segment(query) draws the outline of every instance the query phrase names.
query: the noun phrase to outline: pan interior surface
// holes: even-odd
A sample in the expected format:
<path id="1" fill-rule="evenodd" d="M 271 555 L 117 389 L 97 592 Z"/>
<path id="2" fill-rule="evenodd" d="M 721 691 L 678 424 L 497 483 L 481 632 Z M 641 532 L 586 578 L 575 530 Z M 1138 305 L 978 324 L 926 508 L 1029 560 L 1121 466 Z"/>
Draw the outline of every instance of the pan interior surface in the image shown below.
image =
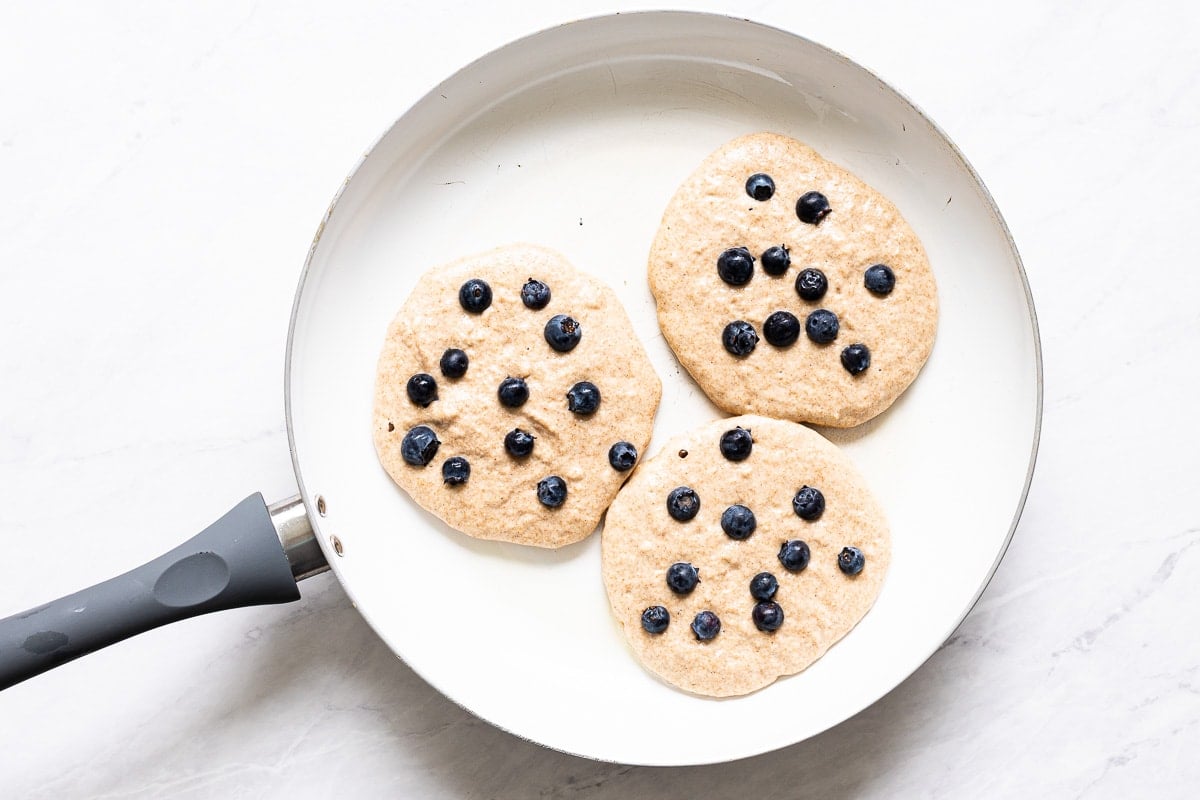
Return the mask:
<path id="1" fill-rule="evenodd" d="M 335 202 L 311 253 L 297 298 L 288 362 L 289 427 L 300 486 L 326 555 L 359 610 L 395 653 L 441 692 L 498 727 L 547 746 L 592 758 L 635 764 L 676 765 L 720 762 L 772 750 L 817 734 L 866 707 L 905 679 L 950 635 L 982 591 L 1006 547 L 1027 490 L 1040 419 L 1040 365 L 1036 325 L 1017 254 L 988 194 L 951 144 L 918 110 L 871 74 L 835 53 L 793 35 L 749 22 L 708 15 L 658 12 L 591 19 L 552 29 L 499 49 L 454 75 L 411 108 L 368 153 Z M 937 275 L 942 313 L 937 341 L 925 370 L 891 410 L 856 430 L 825 432 L 859 464 L 887 512 L 893 533 L 893 564 L 877 604 L 854 630 L 809 669 L 749 696 L 719 701 L 688 695 L 663 683 L 638 666 L 611 616 L 600 575 L 599 535 L 555 552 L 469 539 L 420 509 L 390 480 L 375 458 L 370 425 L 376 358 L 388 323 L 424 269 L 518 240 L 545 244 L 608 282 L 620 297 L 665 386 L 649 455 L 669 436 L 720 415 L 674 359 L 658 330 L 644 263 L 663 210 L 678 185 L 710 151 L 735 136 L 764 129 L 792 135 L 859 175 L 894 201 L 923 240 Z"/>

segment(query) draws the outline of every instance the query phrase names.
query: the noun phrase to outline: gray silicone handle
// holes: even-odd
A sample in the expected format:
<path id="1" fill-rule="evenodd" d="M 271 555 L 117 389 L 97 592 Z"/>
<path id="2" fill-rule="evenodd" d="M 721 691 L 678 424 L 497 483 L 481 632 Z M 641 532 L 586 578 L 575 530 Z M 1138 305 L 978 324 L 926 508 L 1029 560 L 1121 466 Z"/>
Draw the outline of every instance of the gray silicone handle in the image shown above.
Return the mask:
<path id="1" fill-rule="evenodd" d="M 164 624 L 205 613 L 244 606 L 289 602 L 300 598 L 299 590 L 261 494 L 251 495 L 196 536 L 162 556 L 117 577 L 39 607 L 0 620 L 0 690 L 83 655 Z"/>

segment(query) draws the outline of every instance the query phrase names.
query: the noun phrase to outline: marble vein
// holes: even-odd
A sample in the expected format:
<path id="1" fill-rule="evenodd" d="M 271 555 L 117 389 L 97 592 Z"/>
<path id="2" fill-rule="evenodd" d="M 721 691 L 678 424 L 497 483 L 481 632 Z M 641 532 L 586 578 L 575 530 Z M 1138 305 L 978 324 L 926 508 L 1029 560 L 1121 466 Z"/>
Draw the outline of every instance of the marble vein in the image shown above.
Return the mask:
<path id="1" fill-rule="evenodd" d="M 1181 547 L 1167 554 L 1155 572 L 1140 583 L 1129 598 L 1125 600 L 1099 624 L 1087 629 L 1077 636 L 1069 646 L 1052 652 L 1052 658 L 1058 658 L 1069 652 L 1085 652 L 1093 647 L 1099 637 L 1162 587 L 1173 575 L 1177 565 L 1185 553 L 1200 542 L 1200 536 L 1194 536 Z"/>

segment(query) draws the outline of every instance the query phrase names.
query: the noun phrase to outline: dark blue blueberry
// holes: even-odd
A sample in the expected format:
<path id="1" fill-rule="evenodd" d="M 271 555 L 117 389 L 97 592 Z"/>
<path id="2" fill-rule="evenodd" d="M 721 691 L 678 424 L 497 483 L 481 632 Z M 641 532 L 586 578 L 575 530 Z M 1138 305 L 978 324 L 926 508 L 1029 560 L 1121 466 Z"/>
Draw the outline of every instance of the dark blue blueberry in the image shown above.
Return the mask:
<path id="1" fill-rule="evenodd" d="M 856 343 L 845 347 L 841 354 L 841 362 L 844 368 L 852 375 L 857 375 L 862 373 L 870 366 L 871 358 L 869 350 L 864 344 Z"/>
<path id="2" fill-rule="evenodd" d="M 560 476 L 552 475 L 538 482 L 536 491 L 539 501 L 544 505 L 551 508 L 557 508 L 565 502 L 568 492 L 566 483 Z"/>
<path id="3" fill-rule="evenodd" d="M 757 173 L 750 176 L 747 181 L 745 186 L 747 194 L 754 199 L 760 201 L 765 201 L 770 199 L 773 195 L 775 191 L 775 185 L 772 178 L 768 175 L 763 173 Z"/>
<path id="4" fill-rule="evenodd" d="M 752 618 L 757 629 L 764 632 L 772 632 L 780 628 L 784 620 L 784 615 L 782 609 L 777 603 L 770 601 L 765 601 L 755 604 L 752 613 Z"/>
<path id="5" fill-rule="evenodd" d="M 811 521 L 819 519 L 825 510 L 825 498 L 819 489 L 805 485 L 795 495 L 792 502 L 795 513 L 804 520 Z"/>
<path id="6" fill-rule="evenodd" d="M 620 472 L 624 472 L 630 470 L 635 465 L 637 458 L 637 450 L 631 443 L 623 441 L 619 441 L 610 448 L 608 456 L 610 464 L 614 469 Z"/>
<path id="7" fill-rule="evenodd" d="M 754 576 L 750 584 L 750 593 L 756 599 L 762 601 L 767 601 L 772 599 L 776 594 L 778 587 L 778 581 L 770 572 L 761 572 Z"/>
<path id="8" fill-rule="evenodd" d="M 809 191 L 799 198 L 796 205 L 796 212 L 799 219 L 806 223 L 816 225 L 830 213 L 831 209 L 828 199 L 821 192 Z"/>
<path id="9" fill-rule="evenodd" d="M 579 322 L 567 315 L 560 314 L 552 317 L 546 324 L 544 330 L 544 338 L 553 349 L 559 352 L 568 352 L 574 349 L 581 339 L 582 327 Z"/>
<path id="10" fill-rule="evenodd" d="M 753 351 L 758 341 L 758 336 L 753 326 L 749 323 L 741 320 L 737 320 L 728 324 L 724 329 L 722 336 L 723 345 L 728 352 L 735 356 L 744 357 Z"/>
<path id="11" fill-rule="evenodd" d="M 719 255 L 717 262 L 718 275 L 728 284 L 736 286 L 743 285 L 750 281 L 753 275 L 754 257 L 746 247 L 734 247 L 726 250 Z"/>
<path id="12" fill-rule="evenodd" d="M 752 452 L 753 440 L 750 429 L 744 429 L 739 426 L 722 434 L 720 441 L 720 452 L 728 460 L 738 462 L 745 460 Z"/>
<path id="13" fill-rule="evenodd" d="M 454 379 L 461 378 L 467 371 L 469 364 L 469 360 L 467 355 L 463 350 L 451 348 L 446 350 L 443 354 L 440 360 L 440 366 L 442 374 L 446 377 Z"/>
<path id="14" fill-rule="evenodd" d="M 501 404 L 510 408 L 520 408 L 529 398 L 529 389 L 523 378 L 506 377 L 499 386 L 497 392 Z"/>
<path id="15" fill-rule="evenodd" d="M 865 556 L 859 548 L 848 546 L 842 549 L 838 556 L 838 565 L 842 572 L 849 576 L 854 576 L 859 574 L 863 569 L 865 565 Z"/>
<path id="16" fill-rule="evenodd" d="M 455 456 L 448 459 L 443 463 L 442 471 L 444 483 L 452 485 L 458 485 L 466 483 L 470 475 L 470 464 L 466 458 L 459 456 Z"/>
<path id="17" fill-rule="evenodd" d="M 535 439 L 533 435 L 518 428 L 515 428 L 507 434 L 504 439 L 504 445 L 507 452 L 514 457 L 521 458 L 527 457 L 533 450 Z"/>
<path id="18" fill-rule="evenodd" d="M 817 309 L 810 313 L 806 319 L 805 328 L 808 336 L 814 343 L 825 344 L 834 341 L 837 337 L 839 330 L 839 322 L 836 314 L 826 309 Z"/>
<path id="19" fill-rule="evenodd" d="M 779 561 L 786 569 L 792 572 L 799 572 L 805 569 L 809 562 L 811 555 L 810 549 L 806 542 L 799 540 L 791 540 L 783 543 L 778 554 Z"/>
<path id="20" fill-rule="evenodd" d="M 666 583 L 675 594 L 684 595 L 691 593 L 699 582 L 699 570 L 691 564 L 686 562 L 676 562 L 669 567 L 666 573 Z"/>
<path id="21" fill-rule="evenodd" d="M 600 390 L 592 382 L 582 381 L 573 385 L 567 394 L 568 408 L 571 412 L 581 416 L 587 416 L 593 414 L 599 407 L 601 400 Z"/>
<path id="22" fill-rule="evenodd" d="M 795 282 L 795 290 L 804 301 L 817 301 L 824 297 L 828 289 L 828 280 L 821 270 L 814 268 L 806 268 L 799 273 Z"/>
<path id="23" fill-rule="evenodd" d="M 685 522 L 694 518 L 699 511 L 701 503 L 699 496 L 694 490 L 686 486 L 680 486 L 670 492 L 667 499 L 667 508 L 671 517 L 678 521 Z"/>
<path id="24" fill-rule="evenodd" d="M 715 638 L 719 633 L 721 629 L 721 623 L 718 616 L 712 611 L 705 610 L 697 613 L 691 625 L 692 630 L 698 640 L 705 641 Z"/>
<path id="25" fill-rule="evenodd" d="M 488 283 L 480 279 L 474 278 L 464 283 L 460 288 L 459 297 L 461 306 L 470 313 L 481 313 L 489 307 L 492 301 L 492 290 Z"/>
<path id="26" fill-rule="evenodd" d="M 871 292 L 878 295 L 889 295 L 894 288 L 896 279 L 893 270 L 885 264 L 875 264 L 867 269 L 864 274 L 864 285 Z"/>
<path id="27" fill-rule="evenodd" d="M 408 430 L 401 443 L 401 455 L 405 462 L 414 466 L 426 466 L 435 456 L 440 444 L 435 432 L 427 426 L 421 425 Z"/>
<path id="28" fill-rule="evenodd" d="M 522 301 L 526 307 L 535 310 L 539 310 L 545 307 L 551 299 L 551 292 L 548 286 L 544 283 L 531 277 L 527 281 L 524 285 L 521 291 L 521 295 Z"/>
<path id="29" fill-rule="evenodd" d="M 738 504 L 728 507 L 723 513 L 721 519 L 721 526 L 726 535 L 735 540 L 744 540 L 754 533 L 756 526 L 756 518 L 752 510 L 743 505 Z"/>
<path id="30" fill-rule="evenodd" d="M 764 251 L 761 257 L 761 262 L 764 272 L 773 276 L 779 276 L 785 274 L 789 267 L 791 262 L 789 251 L 786 246 L 774 246 Z"/>
<path id="31" fill-rule="evenodd" d="M 644 630 L 649 633 L 654 634 L 660 634 L 666 630 L 670 621 L 670 615 L 667 609 L 662 606 L 652 606 L 645 609 L 641 616 L 641 623 Z"/>
<path id="32" fill-rule="evenodd" d="M 425 408 L 438 399 L 437 383 L 433 377 L 426 373 L 416 373 L 408 379 L 406 388 L 409 399 L 416 405 Z"/>
<path id="33" fill-rule="evenodd" d="M 763 327 L 763 335 L 768 343 L 776 347 L 786 347 L 791 345 L 798 339 L 801 329 L 800 322 L 795 315 L 787 311 L 780 310 L 773 313 L 765 320 Z"/>

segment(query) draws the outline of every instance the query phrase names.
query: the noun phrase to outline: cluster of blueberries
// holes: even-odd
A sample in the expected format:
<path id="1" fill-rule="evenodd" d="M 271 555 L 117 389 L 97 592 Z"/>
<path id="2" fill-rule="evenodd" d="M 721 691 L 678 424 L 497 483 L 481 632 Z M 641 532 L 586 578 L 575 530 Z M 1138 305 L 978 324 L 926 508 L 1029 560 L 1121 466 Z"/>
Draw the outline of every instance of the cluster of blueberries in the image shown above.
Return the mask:
<path id="1" fill-rule="evenodd" d="M 401 442 L 401 456 L 407 464 L 419 467 L 427 466 L 435 456 L 441 443 L 433 429 L 419 424 L 408 431 Z M 544 337 L 548 345 L 557 352 L 571 352 L 582 338 L 582 325 L 569 315 L 558 314 L 551 317 L 544 327 Z M 566 394 L 568 410 L 581 417 L 592 416 L 598 409 L 602 400 L 599 388 L 591 381 L 579 381 Z M 463 309 L 472 314 L 480 314 L 492 305 L 493 294 L 490 285 L 482 279 L 472 277 L 459 288 L 459 302 Z M 439 398 L 436 378 L 427 373 L 416 373 L 408 379 L 406 388 L 409 401 L 424 409 Z M 501 381 L 497 390 L 498 401 L 507 408 L 521 408 L 529 398 L 529 387 L 523 378 L 510 376 Z M 561 506 L 567 498 L 567 484 L 561 476 L 551 474 L 537 483 L 536 493 L 540 502 L 551 509 Z M 469 357 L 463 349 L 449 348 L 443 354 L 439 363 L 442 376 L 451 380 L 462 378 L 469 368 Z M 551 290 L 544 282 L 529 277 L 521 291 L 522 302 L 528 309 L 541 310 L 550 302 Z M 514 458 L 526 458 L 532 453 L 536 437 L 520 428 L 515 428 L 504 437 L 504 449 Z M 442 463 L 443 484 L 453 486 L 467 483 L 471 469 L 468 459 L 455 455 Z M 637 449 L 628 441 L 614 443 L 609 452 L 609 462 L 616 471 L 627 472 L 637 461 Z M 395 427 L 389 422 L 389 432 Z"/>
<path id="2" fill-rule="evenodd" d="M 750 594 L 756 602 L 751 615 L 757 630 L 769 633 L 779 629 L 784 621 L 784 611 L 774 599 L 779 583 L 771 572 L 760 572 L 750 582 Z M 755 532 L 757 522 L 753 511 L 744 505 L 738 504 L 728 507 L 721 515 L 721 528 L 733 540 L 745 540 Z M 687 523 L 699 513 L 701 502 L 699 495 L 691 487 L 681 486 L 672 490 L 667 496 L 667 509 L 672 519 Z M 666 583 L 671 592 L 681 596 L 689 595 L 700 581 L 699 569 L 689 562 L 675 562 L 666 570 Z M 809 522 L 819 519 L 825 510 L 825 497 L 819 489 L 805 485 L 793 496 L 792 505 L 796 515 Z M 720 440 L 720 449 L 723 456 L 732 461 L 743 461 L 752 453 L 753 443 L 751 431 L 738 427 L 723 434 Z M 800 573 L 808 566 L 811 556 L 810 548 L 802 539 L 783 541 L 778 554 L 779 563 L 789 572 Z M 719 634 L 722 626 L 719 617 L 711 610 L 702 610 L 694 618 L 690 628 L 699 641 L 711 640 Z M 641 617 L 642 629 L 651 634 L 662 634 L 670 624 L 670 613 L 664 606 L 656 605 L 644 609 Z M 865 555 L 857 547 L 844 547 L 837 558 L 842 573 L 852 577 L 859 574 L 865 566 Z"/>
<path id="3" fill-rule="evenodd" d="M 753 277 L 755 258 L 746 247 L 727 248 L 717 259 L 717 271 L 723 281 L 732 286 L 744 286 Z M 767 317 L 762 326 L 763 336 L 772 347 L 788 347 L 798 340 L 802 326 L 797 316 L 786 310 L 779 310 Z M 744 320 L 736 320 L 726 325 L 722 334 L 723 348 L 736 357 L 747 357 L 755 348 L 759 340 L 758 332 L 752 324 Z M 828 309 L 818 308 L 807 315 L 803 328 L 809 339 L 818 344 L 829 344 L 838 337 L 839 322 L 836 314 Z M 828 291 L 828 280 L 821 270 L 810 267 L 800 271 L 795 282 L 796 293 L 806 302 L 819 302 Z M 796 208 L 797 218 L 808 224 L 817 225 L 832 211 L 828 200 L 821 192 L 809 191 L 799 198 Z M 864 271 L 864 285 L 875 296 L 887 296 L 894 289 L 896 278 L 893 270 L 885 264 L 874 264 Z M 769 275 L 777 277 L 785 274 L 790 267 L 791 257 L 786 245 L 770 247 L 761 254 L 762 269 Z M 864 343 L 853 343 L 842 350 L 841 364 L 852 375 L 862 374 L 870 366 L 870 352 Z M 754 200 L 767 201 L 774 195 L 775 185 L 770 176 L 758 172 L 747 180 L 746 191 Z"/>

